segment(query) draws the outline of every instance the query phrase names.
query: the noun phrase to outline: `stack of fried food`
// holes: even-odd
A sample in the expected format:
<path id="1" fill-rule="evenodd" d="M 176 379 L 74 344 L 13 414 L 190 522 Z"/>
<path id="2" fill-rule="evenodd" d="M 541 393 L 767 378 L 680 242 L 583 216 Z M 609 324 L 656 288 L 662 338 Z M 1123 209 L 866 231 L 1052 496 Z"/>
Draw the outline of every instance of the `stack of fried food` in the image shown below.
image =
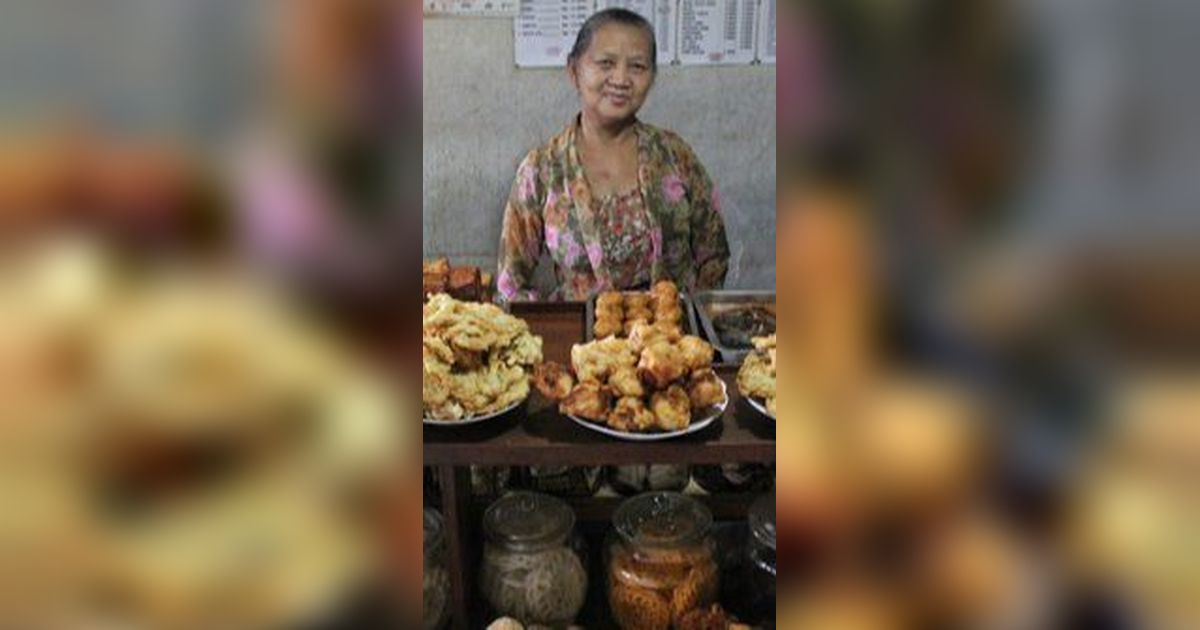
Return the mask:
<path id="1" fill-rule="evenodd" d="M 726 398 L 722 382 L 712 369 L 713 347 L 699 337 L 681 335 L 677 325 L 639 322 L 632 327 L 628 339 L 612 337 L 573 346 L 571 355 L 572 371 L 557 363 L 543 363 L 534 370 L 534 384 L 544 396 L 559 402 L 561 412 L 627 432 L 674 431 L 688 428 L 694 411 L 705 410 L 724 403 Z"/>
<path id="2" fill-rule="evenodd" d="M 763 400 L 766 408 L 773 417 L 776 413 L 776 334 L 764 337 L 756 337 L 752 339 L 754 349 L 747 357 L 739 370 L 737 380 L 739 389 L 744 395 Z"/>
<path id="3" fill-rule="evenodd" d="M 527 324 L 494 305 L 459 301 L 445 294 L 436 294 L 423 306 L 423 400 L 426 417 L 445 421 L 463 420 L 504 409 L 524 399 L 529 393 L 528 369 L 542 361 L 542 339 L 531 334 Z"/>
<path id="4" fill-rule="evenodd" d="M 678 330 L 682 320 L 682 310 L 676 285 L 672 281 L 664 280 L 655 284 L 649 293 L 631 293 L 609 292 L 601 293 L 596 299 L 596 316 L 593 328 L 594 338 L 601 339 L 611 336 L 629 336 L 637 323 L 654 324 L 664 327 L 673 326 Z"/>
<path id="5" fill-rule="evenodd" d="M 439 258 L 434 260 L 423 262 L 423 296 L 427 301 L 431 296 L 441 293 L 445 293 L 459 300 L 487 302 L 491 300 L 490 289 L 492 282 L 492 274 L 482 272 L 477 266 L 452 266 L 447 258 Z"/>

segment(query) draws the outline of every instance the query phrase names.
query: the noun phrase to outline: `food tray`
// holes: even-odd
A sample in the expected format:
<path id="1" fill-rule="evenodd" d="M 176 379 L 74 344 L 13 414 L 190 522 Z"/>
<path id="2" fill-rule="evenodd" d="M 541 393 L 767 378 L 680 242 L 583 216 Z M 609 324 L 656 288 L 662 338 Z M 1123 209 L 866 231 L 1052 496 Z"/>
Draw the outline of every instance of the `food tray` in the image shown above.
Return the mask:
<path id="1" fill-rule="evenodd" d="M 700 336 L 700 330 L 690 298 L 680 290 L 679 294 L 680 305 L 684 315 L 682 326 L 685 334 Z M 594 338 L 594 329 L 596 302 L 598 295 L 593 295 L 587 302 L 585 340 L 591 342 Z M 620 291 L 621 295 L 647 294 L 649 291 Z"/>
<path id="2" fill-rule="evenodd" d="M 723 362 L 729 364 L 740 364 L 753 348 L 733 348 L 723 345 L 712 322 L 714 315 L 723 311 L 742 306 L 769 305 L 771 311 L 775 312 L 776 294 L 772 291 L 705 291 L 696 294 L 692 300 L 707 339 L 719 353 Z"/>

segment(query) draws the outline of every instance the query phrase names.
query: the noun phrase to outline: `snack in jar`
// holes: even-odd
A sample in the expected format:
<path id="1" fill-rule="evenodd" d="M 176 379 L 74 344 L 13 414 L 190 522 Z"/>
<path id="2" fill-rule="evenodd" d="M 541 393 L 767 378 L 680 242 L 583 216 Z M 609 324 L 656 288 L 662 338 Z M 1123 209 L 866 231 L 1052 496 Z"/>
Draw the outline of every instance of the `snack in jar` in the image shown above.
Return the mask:
<path id="1" fill-rule="evenodd" d="M 511 617 L 526 625 L 567 626 L 572 622 L 584 603 L 587 591 L 587 576 L 583 557 L 574 534 L 575 514 L 563 500 L 544 494 L 522 491 L 511 493 L 494 502 L 485 512 L 483 525 L 486 538 L 480 577 L 481 591 L 497 615 Z"/>
<path id="2" fill-rule="evenodd" d="M 709 532 L 713 517 L 706 507 L 694 499 L 675 492 L 650 492 L 628 499 L 613 513 L 614 531 L 608 547 L 608 583 L 610 608 L 619 626 L 626 630 L 665 630 L 678 625 L 685 615 L 696 609 L 706 608 L 716 600 L 719 584 L 719 573 Z"/>

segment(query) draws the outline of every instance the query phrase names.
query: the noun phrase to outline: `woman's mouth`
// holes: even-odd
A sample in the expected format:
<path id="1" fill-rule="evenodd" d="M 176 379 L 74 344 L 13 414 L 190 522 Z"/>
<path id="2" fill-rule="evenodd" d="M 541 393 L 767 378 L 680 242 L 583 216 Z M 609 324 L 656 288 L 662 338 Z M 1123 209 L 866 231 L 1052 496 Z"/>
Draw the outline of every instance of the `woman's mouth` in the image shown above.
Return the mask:
<path id="1" fill-rule="evenodd" d="M 629 95 L 612 94 L 608 94 L 607 97 L 613 104 L 618 105 L 623 105 L 627 104 L 630 100 Z"/>

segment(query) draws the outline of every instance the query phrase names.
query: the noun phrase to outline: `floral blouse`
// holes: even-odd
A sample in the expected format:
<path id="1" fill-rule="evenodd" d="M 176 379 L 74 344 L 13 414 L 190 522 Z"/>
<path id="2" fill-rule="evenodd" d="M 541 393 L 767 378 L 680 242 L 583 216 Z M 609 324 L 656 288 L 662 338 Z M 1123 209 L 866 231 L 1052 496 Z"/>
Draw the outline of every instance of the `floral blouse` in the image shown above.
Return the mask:
<path id="1" fill-rule="evenodd" d="M 717 191 L 691 148 L 675 133 L 636 121 L 639 200 L 613 198 L 594 200 L 585 176 L 577 145 L 578 126 L 575 120 L 548 143 L 530 152 L 521 163 L 504 212 L 496 290 L 504 300 L 539 299 L 530 282 L 539 259 L 545 250 L 553 260 L 558 287 L 551 298 L 583 301 L 598 291 L 627 288 L 663 279 L 673 279 L 680 287 L 690 291 L 723 287 L 728 267 L 729 249 Z"/>

